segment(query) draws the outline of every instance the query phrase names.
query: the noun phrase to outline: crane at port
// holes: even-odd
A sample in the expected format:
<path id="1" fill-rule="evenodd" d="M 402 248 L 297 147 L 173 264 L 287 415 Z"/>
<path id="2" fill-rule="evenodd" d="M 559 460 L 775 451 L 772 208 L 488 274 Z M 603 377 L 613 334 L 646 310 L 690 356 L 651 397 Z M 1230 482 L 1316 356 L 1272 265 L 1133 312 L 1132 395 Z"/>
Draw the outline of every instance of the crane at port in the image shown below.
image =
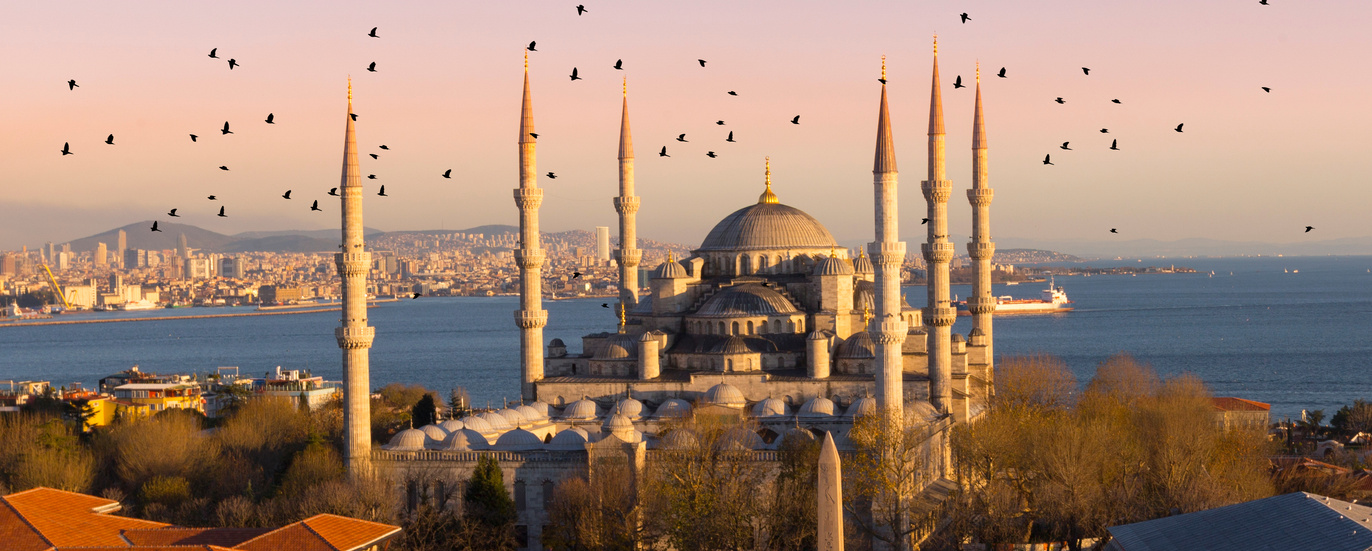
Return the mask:
<path id="1" fill-rule="evenodd" d="M 54 289 L 54 292 L 66 310 L 70 310 L 70 306 L 65 297 L 65 293 L 56 280 L 48 265 L 44 261 L 43 268 L 47 275 L 50 282 Z"/>

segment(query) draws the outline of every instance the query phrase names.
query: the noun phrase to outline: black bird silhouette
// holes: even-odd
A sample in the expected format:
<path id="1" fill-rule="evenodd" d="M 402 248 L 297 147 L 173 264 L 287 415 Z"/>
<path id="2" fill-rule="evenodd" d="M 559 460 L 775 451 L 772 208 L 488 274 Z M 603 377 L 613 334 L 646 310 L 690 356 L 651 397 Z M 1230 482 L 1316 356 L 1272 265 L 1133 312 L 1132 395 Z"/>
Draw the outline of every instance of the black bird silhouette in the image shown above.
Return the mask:
<path id="1" fill-rule="evenodd" d="M 378 193 L 378 196 L 386 197 L 387 196 L 385 192 L 385 187 L 386 186 L 382 185 Z"/>
<path id="2" fill-rule="evenodd" d="M 1112 140 L 1112 144 L 1110 148 L 1112 150 L 1120 150 L 1117 146 L 1117 138 L 1116 140 Z"/>
<path id="3" fill-rule="evenodd" d="M 529 135 L 535 139 L 538 139 L 539 137 L 540 136 L 536 133 L 529 133 Z"/>
<path id="4" fill-rule="evenodd" d="M 156 232 L 161 232 L 161 231 L 158 227 L 158 222 L 154 221 L 152 226 L 149 231 Z"/>
<path id="5" fill-rule="evenodd" d="M 574 81 L 577 80 L 581 80 L 581 79 L 578 75 L 578 71 L 576 67 L 574 67 L 572 72 L 570 76 L 570 80 Z"/>
<path id="6" fill-rule="evenodd" d="M 878 78 L 877 80 L 884 85 L 885 84 L 887 84 L 887 79 L 883 78 Z"/>
<path id="7" fill-rule="evenodd" d="M 725 121 L 721 120 L 719 120 L 715 123 L 718 125 L 725 125 Z"/>
<path id="8" fill-rule="evenodd" d="M 965 87 L 966 86 L 962 84 L 960 75 L 958 75 L 955 79 L 953 86 L 956 89 Z"/>
<path id="9" fill-rule="evenodd" d="M 1116 228 L 1111 228 L 1110 231 L 1110 233 L 1114 233 L 1117 234 L 1118 232 Z"/>
<path id="10" fill-rule="evenodd" d="M 217 55 L 217 46 L 216 48 L 212 48 L 212 49 L 208 55 L 208 57 L 212 58 L 213 59 L 218 59 Z"/>
<path id="11" fill-rule="evenodd" d="M 1002 67 L 999 72 L 997 76 L 1001 78 L 1007 78 L 1006 73 L 1006 68 Z"/>
<path id="12" fill-rule="evenodd" d="M 216 196 L 214 195 L 210 195 L 206 198 L 209 200 L 216 200 Z"/>
<path id="13" fill-rule="evenodd" d="M 228 60 L 229 69 L 230 67 L 231 71 L 235 66 L 241 66 L 241 64 L 237 63 L 235 59 L 232 58 Z"/>
<path id="14" fill-rule="evenodd" d="M 377 31 L 378 27 L 373 27 L 368 34 L 369 37 L 378 38 Z"/>
<path id="15" fill-rule="evenodd" d="M 1103 128 L 1099 131 L 1102 133 L 1107 133 L 1109 132 L 1108 129 L 1104 128 Z"/>
<path id="16" fill-rule="evenodd" d="M 227 217 L 225 213 L 225 207 L 223 206 L 222 205 L 217 216 L 220 217 Z"/>
<path id="17" fill-rule="evenodd" d="M 268 124 L 274 124 L 274 113 L 269 113 L 268 117 L 264 121 Z"/>
<path id="18" fill-rule="evenodd" d="M 71 155 L 74 154 L 70 151 L 69 146 L 69 142 L 64 142 L 64 146 L 60 153 L 64 156 L 67 155 Z"/>
<path id="19" fill-rule="evenodd" d="M 682 133 L 684 134 L 680 134 L 677 138 L 677 141 L 682 142 L 687 142 L 689 141 L 685 139 L 686 134 Z"/>
<path id="20" fill-rule="evenodd" d="M 443 178 L 451 178 L 451 169 L 447 169 L 442 175 Z"/>
<path id="21" fill-rule="evenodd" d="M 349 115 L 352 121 L 357 121 L 357 119 L 358 115 L 354 113 L 349 113 Z"/>
<path id="22" fill-rule="evenodd" d="M 412 296 L 412 300 L 415 299 L 416 299 L 423 295 L 422 294 L 418 292 L 414 292 Z"/>
<path id="23" fill-rule="evenodd" d="M 610 308 L 608 304 L 606 303 L 602 303 L 602 307 L 605 308 Z"/>
<path id="24" fill-rule="evenodd" d="M 728 92 L 728 95 L 735 96 L 737 96 L 738 95 L 736 91 L 732 91 L 732 90 Z"/>
<path id="25" fill-rule="evenodd" d="M 224 171 L 228 171 L 229 169 L 226 165 L 222 165 L 218 168 Z"/>
<path id="26" fill-rule="evenodd" d="M 670 157 L 670 155 L 668 155 L 666 146 L 663 146 L 659 154 L 660 157 Z"/>
<path id="27" fill-rule="evenodd" d="M 311 207 L 311 211 L 321 211 L 323 210 L 318 207 L 318 200 L 314 200 L 313 203 Z"/>
<path id="28" fill-rule="evenodd" d="M 1270 93 L 1271 89 L 1272 88 L 1268 87 L 1264 86 L 1265 87 L 1261 87 L 1261 89 L 1268 93 Z"/>
<path id="29" fill-rule="evenodd" d="M 622 65 L 622 59 L 618 59 L 620 60 L 617 60 L 613 67 L 614 69 L 619 70 L 623 70 Z"/>
<path id="30" fill-rule="evenodd" d="M 1305 229 L 1305 233 L 1307 233 L 1313 230 L 1314 229 L 1313 226 L 1306 226 Z"/>
<path id="31" fill-rule="evenodd" d="M 66 82 L 69 86 L 69 90 L 74 90 L 75 87 L 79 87 L 79 86 L 74 79 L 72 79 Z"/>
<path id="32" fill-rule="evenodd" d="M 334 187 L 336 188 L 331 188 L 329 192 L 328 191 L 328 195 L 333 196 L 338 196 L 337 190 L 338 188 Z"/>
<path id="33" fill-rule="evenodd" d="M 587 11 L 584 6 L 585 5 L 577 5 L 576 8 L 578 16 L 579 16 L 586 12 Z"/>
<path id="34" fill-rule="evenodd" d="M 734 132 L 730 131 L 727 138 L 726 137 L 726 142 L 736 142 L 733 138 L 733 133 Z"/>
<path id="35" fill-rule="evenodd" d="M 705 67 L 706 63 L 706 60 L 700 59 L 698 59 L 698 61 L 701 67 Z"/>
<path id="36" fill-rule="evenodd" d="M 578 278 L 582 275 L 581 274 L 580 272 L 575 272 L 574 270 L 573 277 L 574 278 Z"/>
<path id="37" fill-rule="evenodd" d="M 110 134 L 107 138 L 105 142 L 105 143 L 110 145 L 114 145 L 114 138 L 113 134 Z"/>
<path id="38" fill-rule="evenodd" d="M 389 150 L 388 146 L 384 144 L 382 144 L 378 146 L 378 148 L 384 150 Z"/>
<path id="39" fill-rule="evenodd" d="M 224 135 L 230 134 L 234 133 L 230 130 L 230 125 L 228 121 L 226 121 L 223 126 L 221 130 L 221 134 Z"/>
<path id="40" fill-rule="evenodd" d="M 1064 98 L 1060 97 L 1057 97 L 1054 101 L 1060 104 L 1064 104 L 1065 102 Z"/>
<path id="41" fill-rule="evenodd" d="M 374 174 L 369 174 L 368 177 L 368 179 L 373 180 L 377 179 L 376 175 Z"/>
<path id="42" fill-rule="evenodd" d="M 376 72 L 376 62 L 371 62 L 366 70 L 369 72 Z"/>
<path id="43" fill-rule="evenodd" d="M 1262 5 L 1269 5 L 1268 2 L 1268 0 L 1259 0 L 1259 4 Z"/>
<path id="44" fill-rule="evenodd" d="M 717 156 L 717 154 L 716 153 L 712 151 L 708 151 L 706 155 L 711 158 L 716 158 Z"/>
<path id="45" fill-rule="evenodd" d="M 289 199 L 292 197 L 290 197 L 292 190 L 288 190 L 281 196 L 285 199 Z"/>
<path id="46" fill-rule="evenodd" d="M 1082 67 L 1084 74 L 1089 76 L 1090 69 L 1086 67 Z"/>
<path id="47" fill-rule="evenodd" d="M 1176 132 L 1183 132 L 1183 129 L 1184 123 L 1180 124 L 1179 123 L 1175 129 Z"/>
<path id="48" fill-rule="evenodd" d="M 1122 102 L 1118 99 L 1112 99 L 1111 102 L 1116 104 L 1120 104 Z"/>
<path id="49" fill-rule="evenodd" d="M 537 51 L 535 47 L 536 45 L 536 41 L 531 41 L 526 49 L 529 51 Z"/>
<path id="50" fill-rule="evenodd" d="M 1043 164 L 1046 165 L 1053 165 L 1053 164 L 1050 160 L 1051 155 L 1049 154 L 1050 155 L 1045 155 L 1045 159 L 1043 160 Z"/>
<path id="51" fill-rule="evenodd" d="M 929 222 L 929 218 L 922 218 L 921 225 L 927 224 Z"/>
<path id="52" fill-rule="evenodd" d="M 1071 150 L 1068 146 L 1070 142 L 1063 142 L 1063 143 L 1060 147 L 1061 149 L 1066 150 Z"/>
<path id="53" fill-rule="evenodd" d="M 961 23 L 965 24 L 970 18 L 968 13 L 961 13 L 960 15 L 961 21 Z"/>
<path id="54" fill-rule="evenodd" d="M 798 115 L 789 121 L 793 124 L 799 124 L 800 116 Z"/>
<path id="55" fill-rule="evenodd" d="M 379 156 L 376 154 L 368 154 L 374 159 L 379 159 Z"/>
<path id="56" fill-rule="evenodd" d="M 551 171 L 547 173 L 547 177 L 550 179 L 556 179 L 557 177 L 554 172 L 551 172 Z"/>
<path id="57" fill-rule="evenodd" d="M 192 142 L 196 142 L 198 137 L 197 135 L 193 134 L 189 134 L 190 138 L 191 138 Z"/>
<path id="58" fill-rule="evenodd" d="M 178 217 L 180 216 L 176 214 L 177 209 L 173 208 L 168 212 L 168 216 L 173 217 Z"/>

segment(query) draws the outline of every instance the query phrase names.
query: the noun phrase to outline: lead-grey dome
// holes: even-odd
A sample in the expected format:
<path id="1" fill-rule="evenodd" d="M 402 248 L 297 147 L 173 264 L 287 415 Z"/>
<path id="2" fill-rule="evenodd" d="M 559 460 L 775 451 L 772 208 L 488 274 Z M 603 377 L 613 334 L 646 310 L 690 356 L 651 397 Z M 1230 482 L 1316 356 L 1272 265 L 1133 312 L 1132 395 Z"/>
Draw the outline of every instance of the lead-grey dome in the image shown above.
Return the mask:
<path id="1" fill-rule="evenodd" d="M 710 349 L 709 353 L 714 354 L 748 354 L 754 352 L 743 339 L 737 336 L 731 336 L 717 344 Z"/>
<path id="2" fill-rule="evenodd" d="M 823 248 L 836 246 L 836 242 L 828 230 L 814 218 L 799 209 L 778 203 L 758 203 L 733 212 L 718 223 L 707 235 L 698 251 L 730 251 L 768 249 Z"/>
<path id="3" fill-rule="evenodd" d="M 865 331 L 860 331 L 855 333 L 840 345 L 835 356 L 839 359 L 867 359 L 875 357 L 875 344 L 871 338 L 869 333 Z"/>
<path id="4" fill-rule="evenodd" d="M 668 260 L 659 266 L 655 271 L 653 277 L 659 279 L 669 279 L 688 278 L 690 277 L 686 270 L 680 263 L 673 260 Z"/>
<path id="5" fill-rule="evenodd" d="M 863 253 L 857 258 L 853 262 L 854 271 L 858 274 L 874 274 L 874 267 L 871 261 Z"/>
<path id="6" fill-rule="evenodd" d="M 615 333 L 608 338 L 603 346 L 594 357 L 594 359 L 628 359 L 637 355 L 637 343 L 638 339 L 626 333 Z"/>
<path id="7" fill-rule="evenodd" d="M 853 275 L 854 269 L 845 261 L 835 256 L 830 256 L 825 258 L 817 264 L 812 274 L 818 276 L 832 276 Z"/>
<path id="8" fill-rule="evenodd" d="M 763 285 L 750 283 L 724 288 L 709 298 L 694 315 L 709 317 L 745 317 L 783 315 L 798 313 L 793 303 L 776 291 Z"/>

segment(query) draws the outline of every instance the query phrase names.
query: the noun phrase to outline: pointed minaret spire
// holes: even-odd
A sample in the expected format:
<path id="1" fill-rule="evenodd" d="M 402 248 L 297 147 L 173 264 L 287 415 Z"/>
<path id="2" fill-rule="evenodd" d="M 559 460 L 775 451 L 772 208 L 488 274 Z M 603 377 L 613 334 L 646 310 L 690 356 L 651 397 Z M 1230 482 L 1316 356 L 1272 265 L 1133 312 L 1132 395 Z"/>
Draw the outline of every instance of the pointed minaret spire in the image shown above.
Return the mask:
<path id="1" fill-rule="evenodd" d="M 640 206 L 640 199 L 635 195 L 634 180 L 634 158 L 627 101 L 627 76 L 623 82 L 622 115 L 618 157 L 619 167 L 619 196 L 614 198 L 613 204 L 619 215 L 620 228 L 620 239 L 619 248 L 616 252 L 616 259 L 619 266 L 620 284 L 620 306 L 634 307 L 637 303 L 639 290 L 638 269 L 642 255 L 642 251 L 636 248 L 636 214 Z"/>
<path id="2" fill-rule="evenodd" d="M 927 339 L 930 402 L 940 413 L 949 413 L 951 406 L 951 389 L 952 349 L 951 327 L 956 318 L 956 311 L 951 306 L 949 284 L 949 263 L 954 253 L 954 247 L 947 239 L 947 202 L 951 194 L 951 181 L 945 179 L 945 139 L 937 54 L 937 38 L 935 35 L 928 140 L 928 179 L 921 184 L 928 207 L 927 242 L 921 247 L 927 266 L 927 305 L 923 313 Z"/>
<path id="3" fill-rule="evenodd" d="M 874 283 L 877 324 L 872 324 L 866 316 L 867 329 L 876 345 L 875 383 L 877 388 L 876 397 L 879 408 L 897 415 L 903 411 L 903 371 L 902 344 L 908 332 L 907 321 L 902 316 L 900 288 L 901 281 L 900 270 L 906 255 L 906 244 L 899 240 L 898 177 L 886 88 L 884 81 L 881 90 L 874 166 L 875 240 L 867 246 L 875 269 Z M 886 80 L 885 57 L 882 59 L 882 81 Z"/>
<path id="4" fill-rule="evenodd" d="M 528 68 L 528 54 L 525 50 L 525 68 L 519 138 L 520 178 L 519 187 L 514 190 L 514 198 L 520 213 L 520 248 L 515 251 L 516 262 L 520 269 L 520 309 L 514 313 L 521 335 L 521 397 L 528 401 L 536 400 L 534 384 L 543 378 L 544 360 L 542 337 L 547 321 L 547 311 L 541 308 L 541 273 L 546 254 L 541 248 L 538 211 L 543 197 L 543 190 L 537 187 L 536 143 Z"/>
<path id="5" fill-rule="evenodd" d="M 978 78 L 975 100 L 972 145 L 973 154 L 972 187 L 966 192 L 973 211 L 973 224 L 971 240 L 967 245 L 968 256 L 973 260 L 974 275 L 972 296 L 968 298 L 968 309 L 972 315 L 973 327 L 968 339 L 971 346 L 984 346 L 981 358 L 972 358 L 969 353 L 968 364 L 969 372 L 980 373 L 981 382 L 987 386 L 984 393 L 972 392 L 987 398 L 994 394 L 993 367 L 994 358 L 993 337 L 993 315 L 998 303 L 991 291 L 992 263 L 996 245 L 991 241 L 989 208 L 995 193 L 989 186 L 987 159 L 989 145 L 984 122 L 978 65 Z"/>
<path id="6" fill-rule="evenodd" d="M 352 86 L 349 78 L 343 166 L 340 186 L 343 252 L 335 254 L 335 263 L 341 280 L 342 300 L 341 326 L 335 330 L 336 341 L 343 352 L 345 452 L 348 474 L 356 479 L 370 473 L 371 435 L 369 364 L 369 349 L 374 338 L 374 329 L 367 325 L 366 303 L 367 277 L 370 266 L 370 255 L 364 248 L 362 205 L 363 193 L 358 162 L 354 122 L 352 118 Z"/>

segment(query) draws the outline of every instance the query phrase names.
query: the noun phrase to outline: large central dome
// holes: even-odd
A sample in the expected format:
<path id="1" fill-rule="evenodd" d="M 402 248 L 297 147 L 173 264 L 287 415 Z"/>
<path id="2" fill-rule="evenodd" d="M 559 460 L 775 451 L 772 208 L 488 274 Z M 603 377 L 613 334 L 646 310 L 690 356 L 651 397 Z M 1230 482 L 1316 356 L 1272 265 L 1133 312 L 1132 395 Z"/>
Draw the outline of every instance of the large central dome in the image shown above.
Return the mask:
<path id="1" fill-rule="evenodd" d="M 783 204 L 760 202 L 734 212 L 722 220 L 711 230 L 698 251 L 728 251 L 772 249 L 830 248 L 838 245 L 831 234 L 821 223 L 801 210 Z"/>

